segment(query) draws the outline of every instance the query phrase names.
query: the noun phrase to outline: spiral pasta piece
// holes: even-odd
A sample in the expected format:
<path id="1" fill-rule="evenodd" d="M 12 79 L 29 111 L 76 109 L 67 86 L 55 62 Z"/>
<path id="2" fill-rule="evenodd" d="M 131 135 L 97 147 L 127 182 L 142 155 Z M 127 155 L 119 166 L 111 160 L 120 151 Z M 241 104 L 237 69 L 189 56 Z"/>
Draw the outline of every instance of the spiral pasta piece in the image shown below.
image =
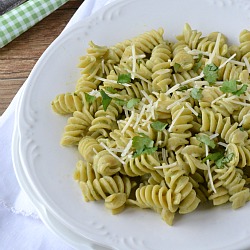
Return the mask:
<path id="1" fill-rule="evenodd" d="M 81 139 L 78 145 L 78 150 L 80 154 L 84 157 L 84 159 L 90 163 L 93 163 L 93 159 L 97 151 L 98 152 L 99 152 L 103 150 L 103 148 L 98 142 L 96 139 L 90 136 L 86 136 Z"/>
<path id="2" fill-rule="evenodd" d="M 166 183 L 172 192 L 172 197 L 173 203 L 175 206 L 176 204 L 179 209 L 179 213 L 183 214 L 192 212 L 196 209 L 200 201 L 196 196 L 196 192 L 194 191 L 192 183 L 189 181 L 189 177 L 185 176 L 185 172 L 181 167 L 177 166 L 168 169 L 168 168 L 164 169 L 164 174 Z"/>
<path id="3" fill-rule="evenodd" d="M 216 169 L 215 171 L 220 174 L 218 178 L 224 183 L 222 185 L 227 189 L 230 196 L 229 201 L 233 202 L 232 203 L 232 209 L 236 209 L 245 205 L 245 204 L 249 199 L 250 195 L 249 188 L 244 187 L 245 183 L 245 181 L 243 178 L 243 174 L 242 170 L 238 169 L 233 166 L 229 167 L 225 167 L 222 169 Z"/>
<path id="4" fill-rule="evenodd" d="M 120 161 L 112 155 L 106 150 L 105 150 L 98 152 L 93 158 L 93 167 L 96 171 L 98 173 L 102 175 L 103 176 L 110 176 L 115 174 L 120 171 L 122 165 Z"/>
<path id="5" fill-rule="evenodd" d="M 112 177 L 108 175 L 98 179 L 94 179 L 93 181 L 87 180 L 86 182 L 80 181 L 80 185 L 85 201 L 101 200 L 102 198 L 105 202 L 105 207 L 111 210 L 113 214 L 120 213 L 125 207 L 126 202 L 128 198 L 135 183 L 131 182 L 129 178 L 124 176 L 116 175 Z"/>
<path id="6" fill-rule="evenodd" d="M 83 106 L 81 99 L 77 94 L 73 93 L 64 93 L 66 94 L 61 94 L 57 95 L 53 101 L 52 100 L 51 106 L 54 112 L 58 113 L 59 114 L 64 115 L 73 113 L 75 111 L 81 111 L 81 110 Z"/>
<path id="7" fill-rule="evenodd" d="M 93 167 L 91 163 L 82 161 L 83 160 L 79 160 L 76 165 L 76 168 L 74 174 L 74 179 L 80 182 L 83 181 L 81 182 L 93 181 L 95 179 L 101 178 L 101 175 L 96 172 Z"/>
<path id="8" fill-rule="evenodd" d="M 238 128 L 238 123 L 235 123 L 231 124 L 230 117 L 227 117 L 223 118 L 222 114 L 216 113 L 216 114 L 210 109 L 206 109 L 208 108 L 202 110 L 202 124 L 201 131 L 205 131 L 204 132 L 208 131 L 211 133 L 216 133 L 220 134 L 221 138 L 225 140 L 226 143 L 239 143 L 239 144 L 243 143 L 247 139 L 248 135 L 246 131 L 242 131 Z"/>
<path id="9" fill-rule="evenodd" d="M 171 109 L 172 120 L 175 121 L 170 128 L 169 135 L 168 144 L 167 146 L 168 150 L 175 150 L 179 147 L 188 144 L 188 140 L 187 139 L 191 136 L 191 132 L 189 130 L 193 127 L 192 122 L 193 118 L 192 113 L 185 105 L 185 102 L 184 104 L 180 104 L 175 106 Z"/>
<path id="10" fill-rule="evenodd" d="M 121 168 L 121 173 L 132 177 L 137 176 L 141 176 L 147 173 L 149 173 L 155 170 L 154 167 L 155 166 L 159 166 L 160 164 L 158 160 L 152 155 L 143 154 L 138 157 L 129 159 L 125 162 L 125 163 Z"/>
<path id="11" fill-rule="evenodd" d="M 233 143 L 229 143 L 227 146 L 227 154 L 233 154 L 233 158 L 228 164 L 228 166 L 243 168 L 250 165 L 250 147 L 248 144 L 247 146 L 239 145 Z"/>
<path id="12" fill-rule="evenodd" d="M 93 133 L 94 132 L 107 137 L 108 133 L 108 132 L 117 127 L 117 125 L 116 120 L 118 116 L 122 109 L 121 106 L 117 105 L 113 102 L 111 102 L 106 111 L 104 110 L 103 106 L 100 106 L 98 110 L 95 114 L 94 120 L 93 118 L 90 128 L 89 126 L 89 131 Z"/>
<path id="13" fill-rule="evenodd" d="M 165 212 L 168 212 L 164 215 L 167 217 L 161 217 L 170 225 L 172 225 L 174 217 L 174 214 L 178 207 L 177 206 L 172 204 L 171 195 L 171 190 L 169 190 L 166 186 L 154 185 L 148 185 L 137 188 L 136 190 L 135 197 L 136 195 L 136 200 L 135 204 L 140 207 L 143 208 L 150 208 L 156 211 L 160 211 L 161 214 L 163 208 Z"/>

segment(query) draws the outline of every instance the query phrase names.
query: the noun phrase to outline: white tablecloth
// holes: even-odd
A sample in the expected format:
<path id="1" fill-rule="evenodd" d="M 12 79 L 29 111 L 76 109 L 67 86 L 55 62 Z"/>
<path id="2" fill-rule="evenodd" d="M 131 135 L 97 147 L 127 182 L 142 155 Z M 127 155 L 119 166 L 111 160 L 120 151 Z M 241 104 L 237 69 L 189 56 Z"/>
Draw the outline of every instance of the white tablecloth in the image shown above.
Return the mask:
<path id="1" fill-rule="evenodd" d="M 6 111 L 0 118 L 0 250 L 49 250 L 59 250 L 73 249 L 61 239 L 53 233 L 48 230 L 39 218 L 39 216 L 27 197 L 20 188 L 15 176 L 12 163 L 11 148 L 12 135 L 15 124 L 15 117 L 14 115 L 18 99 L 20 96 L 22 87 L 19 91 Z M 66 28 L 80 20 L 82 20 L 96 11 L 105 5 L 111 2 L 111 0 L 85 0 L 79 8 L 66 27 Z"/>

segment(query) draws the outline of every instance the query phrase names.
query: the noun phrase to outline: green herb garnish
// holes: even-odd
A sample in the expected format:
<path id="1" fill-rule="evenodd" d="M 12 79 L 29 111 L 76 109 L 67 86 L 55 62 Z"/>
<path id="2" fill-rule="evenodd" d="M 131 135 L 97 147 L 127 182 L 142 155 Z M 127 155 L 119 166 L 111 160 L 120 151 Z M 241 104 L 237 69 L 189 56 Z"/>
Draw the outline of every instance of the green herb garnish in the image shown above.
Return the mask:
<path id="1" fill-rule="evenodd" d="M 216 160 L 215 163 L 218 169 L 219 168 L 223 168 L 226 163 L 228 163 L 233 159 L 234 155 L 233 153 L 229 153 L 231 154 L 221 157 L 221 158 Z"/>
<path id="2" fill-rule="evenodd" d="M 223 156 L 224 158 L 224 153 L 220 152 L 214 152 L 216 153 L 211 153 L 207 155 L 208 156 L 203 159 L 203 163 L 207 161 L 208 160 L 212 161 L 216 161 L 222 158 Z"/>
<path id="3" fill-rule="evenodd" d="M 131 74 L 129 73 L 127 74 L 120 74 L 118 77 L 117 83 L 122 83 L 120 84 L 129 83 L 131 82 Z"/>
<path id="4" fill-rule="evenodd" d="M 102 98 L 102 103 L 104 111 L 106 111 L 109 105 L 112 100 L 112 98 L 107 95 L 103 90 L 100 91 Z"/>
<path id="5" fill-rule="evenodd" d="M 175 74 L 176 73 L 177 73 L 181 66 L 180 64 L 176 63 L 175 63 L 173 67 L 174 67 Z"/>
<path id="6" fill-rule="evenodd" d="M 157 147 L 154 147 L 154 141 L 144 134 L 139 134 L 142 136 L 134 136 L 132 139 L 132 147 L 136 148 L 135 149 L 135 151 L 133 155 L 134 158 L 143 154 L 150 154 L 154 153 L 157 149 Z"/>
<path id="7" fill-rule="evenodd" d="M 237 84 L 236 80 L 232 80 L 228 81 L 224 81 L 222 85 L 222 87 L 220 87 L 220 90 L 224 93 L 231 93 L 235 95 L 239 96 L 244 93 L 247 89 L 247 85 L 245 84 L 239 89 L 237 89 Z"/>
<path id="8" fill-rule="evenodd" d="M 188 86 L 184 85 L 182 86 L 179 88 L 178 87 L 178 91 L 184 91 L 188 89 Z"/>
<path id="9" fill-rule="evenodd" d="M 134 98 L 130 99 L 127 103 L 127 105 L 126 105 L 128 109 L 130 109 L 140 102 L 140 99 L 136 98 Z"/>
<path id="10" fill-rule="evenodd" d="M 207 64 L 204 68 L 203 71 L 204 75 L 204 79 L 210 83 L 211 84 L 215 83 L 215 82 L 218 78 L 218 67 L 212 63 L 211 64 Z"/>
<path id="11" fill-rule="evenodd" d="M 202 89 L 194 88 L 192 88 L 191 93 L 191 97 L 197 100 L 200 100 L 202 97 Z"/>
<path id="12" fill-rule="evenodd" d="M 123 106 L 127 104 L 127 101 L 117 98 L 112 99 L 118 104 L 118 105 Z"/>
<path id="13" fill-rule="evenodd" d="M 202 65 L 202 60 L 201 60 L 203 56 L 204 55 L 200 54 L 199 53 L 197 61 L 194 66 L 193 69 L 196 74 L 197 72 L 201 67 Z"/>
<path id="14" fill-rule="evenodd" d="M 112 87 L 105 87 L 105 90 L 112 94 L 114 94 L 118 92 L 117 90 Z"/>
<path id="15" fill-rule="evenodd" d="M 96 97 L 88 94 L 89 93 L 83 93 L 85 94 L 85 98 L 87 102 L 91 104 L 92 103 L 96 100 Z"/>
<path id="16" fill-rule="evenodd" d="M 205 135 L 196 135 L 197 140 L 198 140 L 208 146 L 212 148 L 213 150 L 216 146 L 215 142 L 211 139 L 210 140 L 209 136 Z"/>
<path id="17" fill-rule="evenodd" d="M 154 130 L 159 131 L 163 131 L 166 127 L 168 124 L 160 121 L 154 121 L 156 122 L 152 122 L 150 125 Z"/>

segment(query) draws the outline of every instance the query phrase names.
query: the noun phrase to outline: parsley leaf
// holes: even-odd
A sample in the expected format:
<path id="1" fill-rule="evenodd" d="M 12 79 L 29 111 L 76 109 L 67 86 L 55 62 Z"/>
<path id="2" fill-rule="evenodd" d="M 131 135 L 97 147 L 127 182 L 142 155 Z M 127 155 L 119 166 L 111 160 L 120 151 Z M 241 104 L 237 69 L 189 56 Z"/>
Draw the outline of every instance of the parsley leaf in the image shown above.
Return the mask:
<path id="1" fill-rule="evenodd" d="M 88 94 L 89 93 L 83 93 L 85 94 L 85 98 L 87 102 L 91 104 L 92 103 L 96 100 L 96 97 Z"/>
<path id="2" fill-rule="evenodd" d="M 204 55 L 200 54 L 199 53 L 197 61 L 194 66 L 193 69 L 196 74 L 201 67 L 202 65 L 202 60 L 201 60 L 203 56 Z"/>
<path id="3" fill-rule="evenodd" d="M 117 98 L 114 98 L 114 100 L 118 105 L 123 106 L 127 104 L 127 101 Z"/>
<path id="4" fill-rule="evenodd" d="M 142 154 L 146 154 L 144 153 L 150 154 L 154 153 L 158 148 L 157 147 L 153 147 L 154 143 L 154 141 L 149 138 L 149 137 L 144 134 L 141 134 L 141 136 L 134 136 L 132 139 L 132 147 L 134 147 L 136 151 L 134 152 L 133 156 L 134 158 L 141 155 Z"/>
<path id="5" fill-rule="evenodd" d="M 129 109 L 133 107 L 140 102 L 140 99 L 136 98 L 134 98 L 130 99 L 127 103 L 127 108 Z"/>
<path id="6" fill-rule="evenodd" d="M 150 125 L 154 130 L 159 131 L 163 131 L 166 127 L 168 124 L 160 121 L 154 121 L 156 122 L 152 122 Z"/>
<path id="7" fill-rule="evenodd" d="M 214 141 L 209 138 L 209 136 L 205 135 L 196 135 L 197 140 L 198 140 L 203 143 L 212 148 L 213 150 L 216 146 L 216 145 Z"/>
<path id="8" fill-rule="evenodd" d="M 176 63 L 174 65 L 174 69 L 175 73 L 177 73 L 181 66 L 180 64 Z"/>
<path id="9" fill-rule="evenodd" d="M 228 81 L 224 81 L 222 85 L 222 87 L 220 87 L 220 90 L 225 93 L 231 93 L 235 95 L 239 96 L 244 93 L 245 93 L 245 90 L 246 92 L 248 86 L 245 84 L 239 89 L 237 89 L 237 84 L 236 80 L 232 80 Z"/>
<path id="10" fill-rule="evenodd" d="M 104 111 L 106 111 L 109 105 L 112 100 L 112 98 L 107 95 L 103 90 L 100 91 L 102 98 L 102 103 Z"/>
<path id="11" fill-rule="evenodd" d="M 192 97 L 197 100 L 200 100 L 202 97 L 202 89 L 194 88 L 192 88 L 191 93 L 191 97 Z"/>
<path id="12" fill-rule="evenodd" d="M 112 87 L 105 87 L 105 90 L 112 94 L 114 94 L 118 92 L 117 90 Z"/>
<path id="13" fill-rule="evenodd" d="M 118 77 L 117 83 L 122 83 L 120 84 L 129 83 L 131 82 L 131 74 L 130 73 L 128 74 L 120 74 Z"/>
<path id="14" fill-rule="evenodd" d="M 233 153 L 229 153 L 231 154 L 221 157 L 221 158 L 216 160 L 215 163 L 218 169 L 219 168 L 223 168 L 226 163 L 228 163 L 233 159 L 234 155 Z"/>
<path id="15" fill-rule="evenodd" d="M 216 153 L 211 153 L 207 155 L 208 156 L 203 159 L 203 163 L 207 161 L 207 160 L 216 161 L 223 157 L 224 157 L 224 153 L 220 152 L 214 152 Z"/>
<path id="16" fill-rule="evenodd" d="M 178 87 L 178 91 L 184 91 L 188 89 L 188 86 L 184 85 L 182 86 L 179 88 Z"/>
<path id="17" fill-rule="evenodd" d="M 215 82 L 218 78 L 218 67 L 212 63 L 211 64 L 207 64 L 204 68 L 203 71 L 204 75 L 204 79 L 210 83 L 215 83 Z"/>

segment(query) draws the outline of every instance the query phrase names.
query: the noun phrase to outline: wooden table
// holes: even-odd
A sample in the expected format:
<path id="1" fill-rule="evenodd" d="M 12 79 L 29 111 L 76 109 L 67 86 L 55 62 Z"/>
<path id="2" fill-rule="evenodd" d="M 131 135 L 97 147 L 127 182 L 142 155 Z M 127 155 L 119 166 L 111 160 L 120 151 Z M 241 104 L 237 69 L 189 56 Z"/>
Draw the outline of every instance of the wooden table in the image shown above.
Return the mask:
<path id="1" fill-rule="evenodd" d="M 54 12 L 30 29 L 0 50 L 0 115 L 4 112 L 19 89 L 25 81 L 36 62 L 45 50 L 51 43 L 61 32 L 64 28 L 77 9 L 82 3 L 85 0 L 71 0 Z"/>

